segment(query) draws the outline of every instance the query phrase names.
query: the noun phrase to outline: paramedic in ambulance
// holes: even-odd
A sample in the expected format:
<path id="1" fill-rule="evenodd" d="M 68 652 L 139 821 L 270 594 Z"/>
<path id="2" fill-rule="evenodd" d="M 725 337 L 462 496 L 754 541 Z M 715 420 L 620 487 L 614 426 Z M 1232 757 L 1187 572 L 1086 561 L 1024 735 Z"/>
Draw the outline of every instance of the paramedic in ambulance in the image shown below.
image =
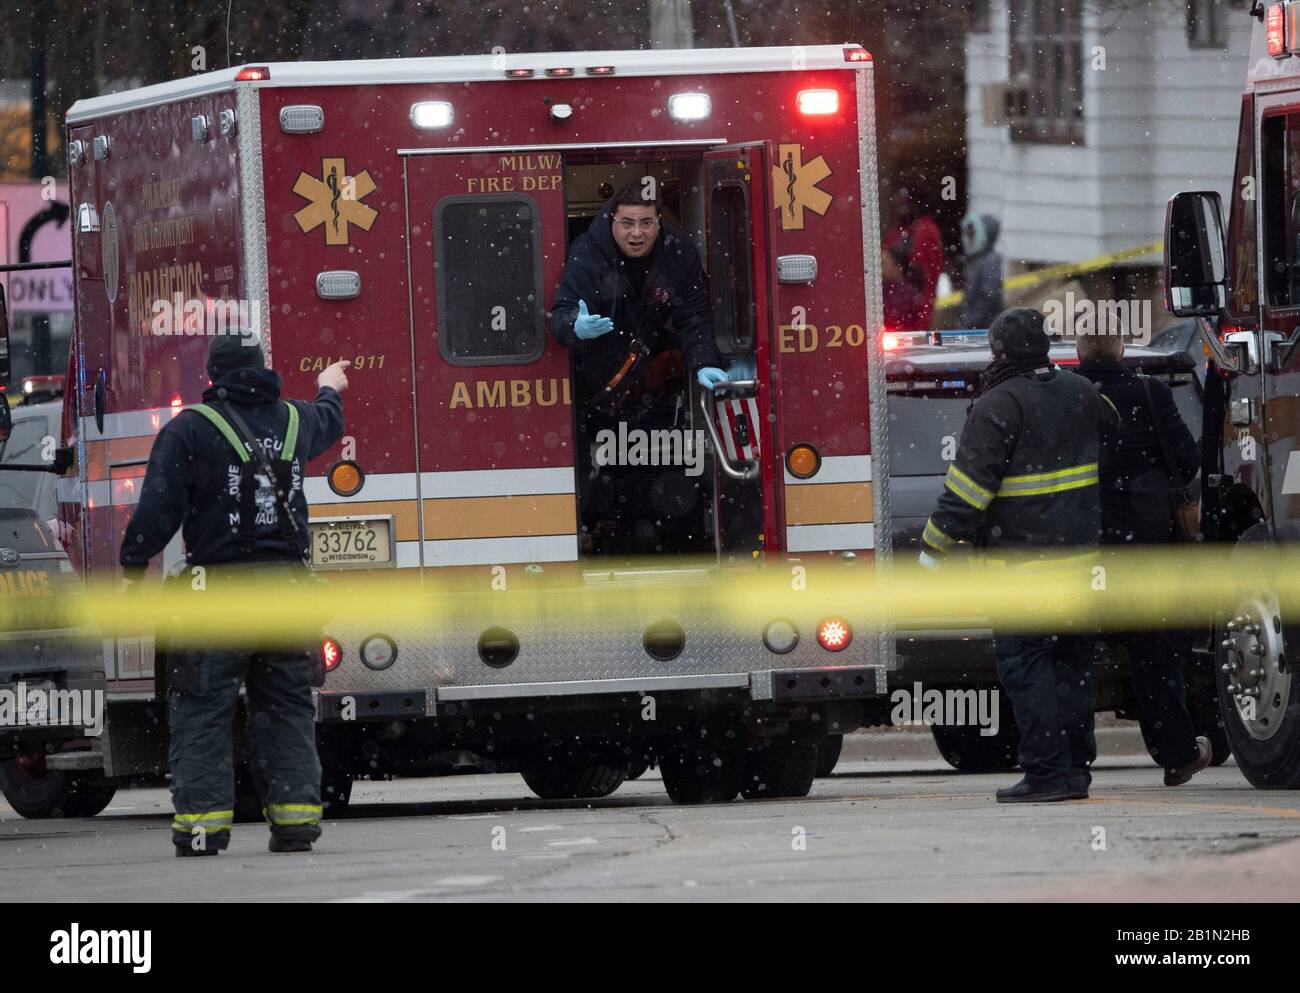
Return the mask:
<path id="1" fill-rule="evenodd" d="M 214 590 L 247 577 L 290 586 L 308 581 L 308 507 L 302 485 L 307 464 L 337 443 L 345 428 L 340 394 L 348 387 L 345 360 L 319 373 L 315 401 L 281 400 L 281 376 L 266 367 L 257 335 L 232 333 L 214 337 L 205 366 L 211 383 L 200 404 L 180 412 L 157 433 L 135 511 L 125 531 L 120 554 L 125 589 L 138 583 L 152 558 L 160 554 L 180 529 L 184 540 L 186 568 L 178 584 L 182 589 Z M 318 634 L 290 629 L 274 642 L 254 636 L 248 644 L 175 645 L 166 653 L 171 785 L 175 813 L 171 833 L 176 856 L 215 855 L 228 847 L 234 816 L 233 728 L 242 685 L 246 690 L 253 783 L 271 832 L 270 852 L 306 852 L 321 832 L 321 766 L 317 755 L 312 687 L 320 668 Z M 239 617 L 222 622 L 237 632 Z"/>
<path id="2" fill-rule="evenodd" d="M 679 347 L 688 372 L 705 390 L 730 379 L 714 339 L 705 279 L 698 251 L 684 232 L 662 218 L 658 201 L 643 184 L 628 184 L 615 193 L 572 247 L 551 311 L 550 324 L 559 341 L 574 353 L 575 387 L 587 414 L 639 422 L 638 412 L 649 407 L 649 390 L 663 366 L 661 357 Z"/>

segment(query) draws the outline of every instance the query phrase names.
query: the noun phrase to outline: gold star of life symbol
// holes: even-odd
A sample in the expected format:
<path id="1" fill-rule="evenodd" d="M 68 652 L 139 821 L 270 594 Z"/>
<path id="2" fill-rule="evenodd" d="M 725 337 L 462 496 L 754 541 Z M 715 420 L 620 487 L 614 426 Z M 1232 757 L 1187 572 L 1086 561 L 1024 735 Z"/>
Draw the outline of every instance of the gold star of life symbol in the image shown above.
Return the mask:
<path id="1" fill-rule="evenodd" d="M 366 231 L 370 230 L 378 212 L 360 202 L 377 187 L 365 169 L 354 177 L 346 174 L 344 157 L 322 159 L 322 172 L 320 180 L 301 171 L 292 192 L 309 201 L 309 205 L 296 212 L 294 217 L 303 233 L 308 233 L 324 223 L 327 245 L 348 245 L 350 235 L 349 225 L 354 224 Z"/>
<path id="2" fill-rule="evenodd" d="M 800 143 L 778 145 L 778 164 L 773 166 L 772 173 L 777 208 L 780 212 L 782 230 L 802 230 L 805 226 L 804 210 L 809 209 L 823 217 L 833 199 L 832 195 L 818 188 L 817 184 L 832 173 L 822 154 L 804 164 Z"/>

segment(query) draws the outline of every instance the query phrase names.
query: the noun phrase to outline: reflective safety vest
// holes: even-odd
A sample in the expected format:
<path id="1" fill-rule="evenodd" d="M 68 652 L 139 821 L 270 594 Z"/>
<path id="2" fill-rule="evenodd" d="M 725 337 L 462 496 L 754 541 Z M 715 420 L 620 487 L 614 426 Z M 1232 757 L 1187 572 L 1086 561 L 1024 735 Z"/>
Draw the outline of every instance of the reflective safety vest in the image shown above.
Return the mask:
<path id="1" fill-rule="evenodd" d="M 257 444 L 256 438 L 241 439 L 240 433 L 216 407 L 201 403 L 187 408 L 201 415 L 214 425 L 230 445 L 241 463 L 240 506 L 240 552 L 242 557 L 253 557 L 256 544 L 256 530 L 259 511 L 273 511 L 287 551 L 295 558 L 305 558 L 304 545 L 297 532 L 288 503 L 292 485 L 292 470 L 299 430 L 299 412 L 293 404 L 281 402 L 288 412 L 288 420 L 279 457 L 271 465 L 273 476 L 264 486 L 259 477 L 263 460 L 250 453 L 250 447 Z"/>

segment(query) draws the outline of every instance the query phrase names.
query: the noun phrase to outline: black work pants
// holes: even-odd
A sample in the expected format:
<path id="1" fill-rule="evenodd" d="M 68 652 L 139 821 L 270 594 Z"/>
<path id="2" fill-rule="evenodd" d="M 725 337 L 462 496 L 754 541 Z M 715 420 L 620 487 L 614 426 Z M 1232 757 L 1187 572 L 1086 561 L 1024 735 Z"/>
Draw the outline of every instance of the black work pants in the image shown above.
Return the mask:
<path id="1" fill-rule="evenodd" d="M 1096 756 L 1091 642 L 1077 635 L 1050 636 L 994 635 L 998 678 L 1011 703 L 1021 736 L 1019 759 L 1029 785 L 1038 790 L 1049 791 L 1066 788 L 1068 779 L 1091 781 L 1089 768 Z"/>

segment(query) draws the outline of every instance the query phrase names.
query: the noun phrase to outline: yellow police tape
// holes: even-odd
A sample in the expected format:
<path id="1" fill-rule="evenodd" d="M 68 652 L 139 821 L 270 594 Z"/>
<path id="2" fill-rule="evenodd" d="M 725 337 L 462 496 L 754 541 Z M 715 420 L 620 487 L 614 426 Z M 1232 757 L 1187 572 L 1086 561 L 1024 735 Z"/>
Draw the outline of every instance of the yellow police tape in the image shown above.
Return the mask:
<path id="1" fill-rule="evenodd" d="M 620 643 L 657 621 L 675 621 L 686 630 L 725 630 L 755 641 L 773 620 L 787 620 L 807 636 L 826 618 L 841 617 L 856 633 L 894 628 L 902 636 L 924 630 L 979 629 L 1030 632 L 1111 631 L 1202 627 L 1219 615 L 1256 603 L 1258 615 L 1300 618 L 1300 552 L 1259 544 L 1230 551 L 1222 546 L 1174 546 L 1068 559 L 1006 561 L 957 559 L 932 573 L 904 560 L 878 572 L 865 557 L 849 568 L 835 560 L 784 562 L 731 571 L 706 562 L 686 567 L 681 560 L 640 564 L 624 572 L 608 569 L 584 579 L 576 569 L 513 575 L 501 590 L 501 574 L 488 567 L 461 573 L 455 586 L 413 569 L 381 574 L 333 573 L 323 584 L 287 583 L 281 579 L 225 577 L 168 586 L 145 583 L 126 593 L 96 585 L 75 596 L 0 599 L 0 628 L 41 640 L 50 629 L 81 628 L 96 637 L 162 636 L 175 643 L 237 645 L 314 637 L 319 630 L 346 639 L 382 632 L 394 638 L 475 638 L 491 627 L 503 627 L 522 639 L 575 635 Z"/>
<path id="2" fill-rule="evenodd" d="M 1118 263 L 1160 251 L 1163 246 L 1162 240 L 1152 243 L 1099 256 L 1081 262 L 1060 264 L 1006 278 L 1003 283 L 1004 291 L 1018 291 L 1059 279 L 1066 279 L 1107 268 Z M 959 305 L 964 297 L 963 291 L 955 291 L 936 299 L 934 308 L 939 309 Z"/>

